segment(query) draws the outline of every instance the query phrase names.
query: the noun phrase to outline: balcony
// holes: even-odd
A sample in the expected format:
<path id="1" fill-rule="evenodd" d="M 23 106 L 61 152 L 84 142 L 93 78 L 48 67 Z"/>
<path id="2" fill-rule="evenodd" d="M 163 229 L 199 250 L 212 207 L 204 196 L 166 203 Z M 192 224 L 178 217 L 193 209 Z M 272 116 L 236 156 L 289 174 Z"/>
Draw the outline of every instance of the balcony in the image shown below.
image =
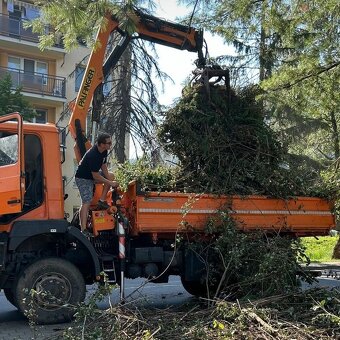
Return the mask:
<path id="1" fill-rule="evenodd" d="M 31 28 L 25 29 L 23 27 L 23 23 L 27 20 L 23 19 L 18 19 L 10 18 L 8 15 L 0 14 L 0 35 L 7 37 L 13 38 L 28 42 L 39 43 L 39 35 L 32 32 Z M 55 47 L 63 49 L 64 47 L 61 42 L 53 46 Z M 49 34 L 49 30 L 50 29 L 46 28 L 46 34 Z"/>
<path id="2" fill-rule="evenodd" d="M 66 78 L 62 77 L 46 75 L 47 74 L 24 72 L 24 71 L 11 68 L 0 67 L 0 79 L 4 77 L 6 74 L 10 74 L 12 82 L 14 88 L 21 87 L 23 91 L 40 95 L 46 95 L 54 97 L 65 98 L 65 92 Z"/>

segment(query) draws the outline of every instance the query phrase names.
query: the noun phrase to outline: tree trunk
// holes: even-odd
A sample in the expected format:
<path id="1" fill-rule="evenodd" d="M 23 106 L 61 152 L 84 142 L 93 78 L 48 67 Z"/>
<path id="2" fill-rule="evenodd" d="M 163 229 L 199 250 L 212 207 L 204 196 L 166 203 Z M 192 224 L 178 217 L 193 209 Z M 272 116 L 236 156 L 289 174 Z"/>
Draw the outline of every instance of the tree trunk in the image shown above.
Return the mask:
<path id="1" fill-rule="evenodd" d="M 131 89 L 131 68 L 130 64 L 131 60 L 131 49 L 129 46 L 122 55 L 118 64 L 112 72 L 110 76 L 112 80 L 108 81 L 111 93 L 110 94 L 105 102 L 105 112 L 104 117 L 101 123 L 101 130 L 106 132 L 112 135 L 113 145 L 113 154 L 115 158 L 119 163 L 123 163 L 129 156 L 129 133 L 128 135 L 131 107 L 131 99 L 130 95 Z"/>
<path id="2" fill-rule="evenodd" d="M 120 100 L 120 107 L 117 108 L 113 107 L 113 110 L 118 110 L 120 109 L 120 113 L 117 118 L 116 122 L 114 140 L 115 142 L 113 148 L 115 157 L 119 163 L 123 163 L 128 157 L 129 148 L 127 147 L 128 143 L 127 136 L 128 138 L 128 127 L 130 119 L 131 105 L 130 93 L 131 87 L 131 72 L 130 68 L 131 54 L 131 50 L 129 47 L 125 52 L 122 57 L 121 62 L 119 69 L 119 74 L 118 79 L 120 79 L 120 85 L 117 89 L 119 94 Z"/>
<path id="3" fill-rule="evenodd" d="M 340 156 L 340 150 L 339 134 L 337 122 L 335 115 L 333 111 L 331 111 L 330 115 L 331 119 L 332 129 L 332 135 L 334 151 L 335 158 L 338 159 Z M 334 248 L 332 258 L 335 259 L 340 259 L 340 237 L 337 243 Z"/>
<path id="4" fill-rule="evenodd" d="M 265 31 L 262 23 L 261 27 L 260 40 L 259 59 L 259 80 L 262 81 L 266 78 L 265 62 L 266 56 L 266 46 L 265 35 Z"/>
<path id="5" fill-rule="evenodd" d="M 337 243 L 334 248 L 332 258 L 335 259 L 340 259 L 340 237 Z"/>

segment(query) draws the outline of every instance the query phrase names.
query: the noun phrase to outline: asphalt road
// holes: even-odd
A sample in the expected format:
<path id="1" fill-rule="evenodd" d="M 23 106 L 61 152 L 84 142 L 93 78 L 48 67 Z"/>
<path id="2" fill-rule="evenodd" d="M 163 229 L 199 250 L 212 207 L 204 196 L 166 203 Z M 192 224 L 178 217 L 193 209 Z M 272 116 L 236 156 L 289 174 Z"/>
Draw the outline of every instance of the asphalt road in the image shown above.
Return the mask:
<path id="1" fill-rule="evenodd" d="M 196 298 L 186 292 L 180 282 L 179 277 L 171 276 L 168 284 L 155 284 L 149 283 L 139 289 L 138 288 L 143 284 L 144 280 L 140 279 L 132 280 L 126 280 L 126 292 L 127 300 L 140 304 L 164 308 L 170 305 L 182 304 L 191 301 Z M 6 299 L 2 292 L 0 292 L 0 340 L 44 340 L 53 339 L 62 334 L 63 330 L 71 324 L 65 324 L 30 327 L 27 321 Z M 340 290 L 340 271 L 331 273 L 329 270 L 323 272 L 322 277 L 318 278 L 319 282 L 313 285 L 313 287 L 326 287 L 331 288 L 338 287 Z M 119 301 L 119 288 L 113 292 L 109 298 L 99 303 L 99 308 L 104 309 Z M 93 293 L 95 289 L 94 285 L 87 287 L 89 294 Z M 303 285 L 302 289 L 311 288 L 311 286 Z M 328 278 L 325 274 L 331 274 Z M 133 294 L 129 297 L 132 292 Z"/>
<path id="2" fill-rule="evenodd" d="M 149 283 L 143 286 L 145 280 L 141 279 L 131 280 L 126 280 L 126 290 L 125 288 L 127 302 L 131 302 L 146 305 L 165 308 L 170 305 L 182 304 L 195 298 L 185 291 L 180 281 L 180 278 L 176 276 L 170 276 L 169 282 L 165 284 L 155 284 Z M 63 329 L 71 324 L 65 324 L 42 326 L 36 326 L 33 328 L 29 327 L 27 320 L 20 314 L 16 308 L 9 303 L 1 290 L 0 295 L 0 340 L 45 340 L 55 338 L 62 333 Z M 109 308 L 110 304 L 116 304 L 119 300 L 120 293 L 119 288 L 112 292 L 111 296 L 98 304 L 99 308 L 104 309 Z M 88 295 L 93 293 L 96 288 L 95 286 L 87 286 Z"/>

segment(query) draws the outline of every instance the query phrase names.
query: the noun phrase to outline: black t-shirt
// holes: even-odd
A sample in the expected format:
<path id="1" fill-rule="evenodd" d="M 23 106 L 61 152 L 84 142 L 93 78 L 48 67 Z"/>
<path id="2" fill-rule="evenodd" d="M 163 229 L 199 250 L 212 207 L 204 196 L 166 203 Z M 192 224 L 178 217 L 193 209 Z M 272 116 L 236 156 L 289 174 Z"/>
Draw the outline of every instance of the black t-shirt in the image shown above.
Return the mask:
<path id="1" fill-rule="evenodd" d="M 101 153 L 99 151 L 97 145 L 94 145 L 93 147 L 86 152 L 79 164 L 76 172 L 75 177 L 80 178 L 87 179 L 91 179 L 93 180 L 92 172 L 98 172 L 101 168 L 101 166 L 107 162 L 107 150 Z"/>

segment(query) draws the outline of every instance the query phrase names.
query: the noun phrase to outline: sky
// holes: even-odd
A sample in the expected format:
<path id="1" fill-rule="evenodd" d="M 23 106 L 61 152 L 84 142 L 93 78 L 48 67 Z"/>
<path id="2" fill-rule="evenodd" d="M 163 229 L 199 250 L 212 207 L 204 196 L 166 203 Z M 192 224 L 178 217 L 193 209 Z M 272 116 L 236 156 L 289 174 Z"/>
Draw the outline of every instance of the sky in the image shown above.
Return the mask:
<path id="1" fill-rule="evenodd" d="M 181 96 L 181 92 L 185 79 L 193 73 L 191 73 L 195 68 L 194 62 L 197 58 L 197 53 L 179 50 L 172 48 L 155 44 L 159 58 L 158 60 L 161 70 L 168 74 L 174 81 L 174 85 L 171 81 L 166 82 L 165 92 L 163 93 L 159 92 L 160 96 L 159 97 L 160 103 L 164 105 L 171 105 L 175 99 Z M 156 0 L 157 9 L 154 16 L 177 22 L 176 17 L 180 17 L 190 13 L 191 15 L 192 7 L 188 8 L 185 6 L 178 5 L 176 0 Z M 210 57 L 216 57 L 225 54 L 230 54 L 234 51 L 228 46 L 223 44 L 223 40 L 219 36 L 214 36 L 208 32 L 204 32 L 204 37 L 207 43 Z"/>

